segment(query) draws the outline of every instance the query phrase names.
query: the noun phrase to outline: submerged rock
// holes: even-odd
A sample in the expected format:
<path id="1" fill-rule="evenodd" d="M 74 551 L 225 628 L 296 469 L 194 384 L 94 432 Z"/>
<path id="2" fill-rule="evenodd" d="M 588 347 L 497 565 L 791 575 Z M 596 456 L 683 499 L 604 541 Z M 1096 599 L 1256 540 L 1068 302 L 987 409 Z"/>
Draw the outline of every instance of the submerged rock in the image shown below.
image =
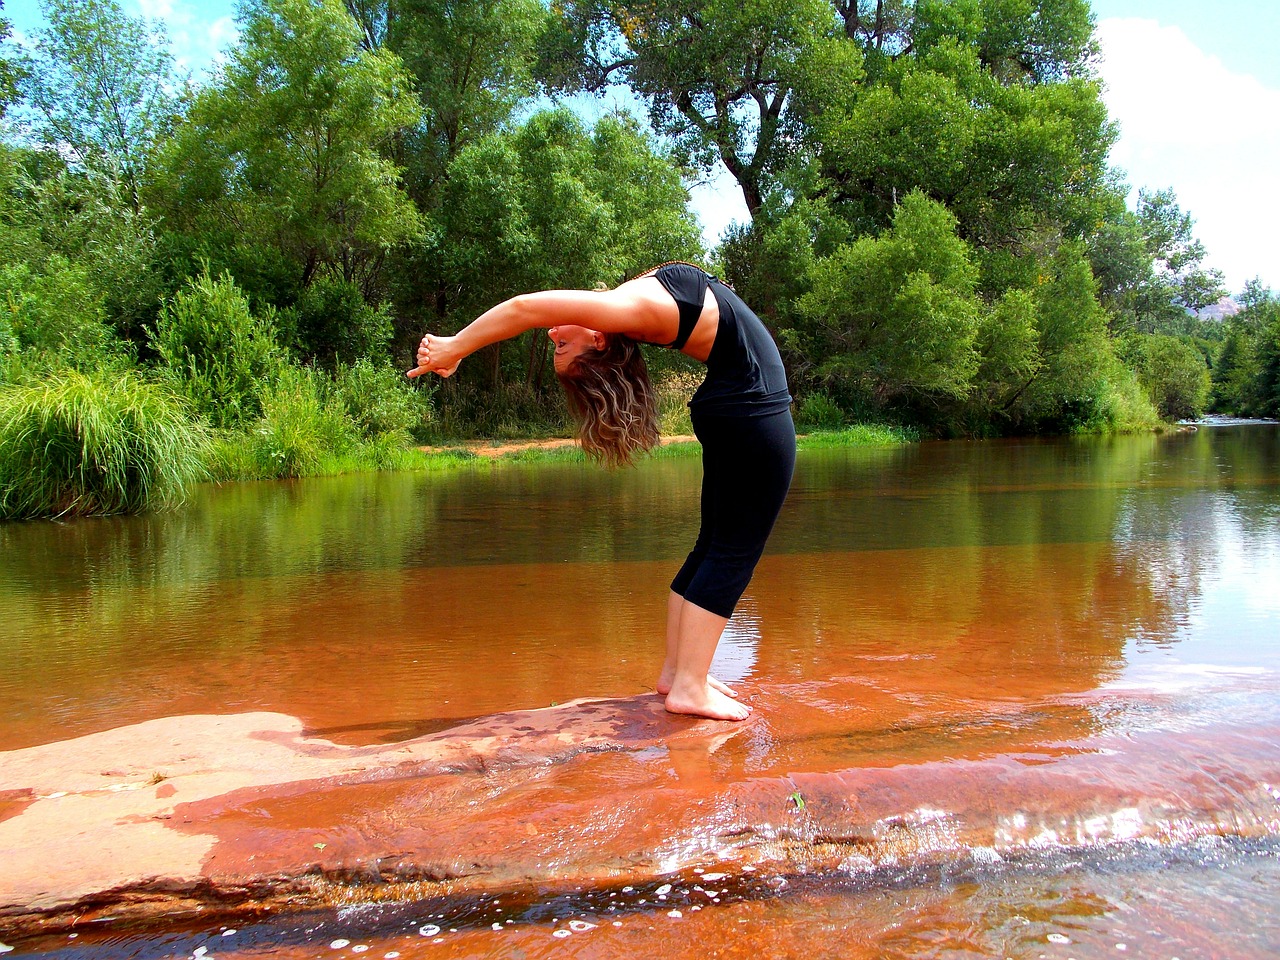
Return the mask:
<path id="1" fill-rule="evenodd" d="M 649 882 L 698 866 L 708 884 L 766 865 L 778 870 L 847 871 L 961 859 L 985 861 L 1041 849 L 1094 847 L 1137 840 L 1175 844 L 1207 835 L 1263 836 L 1280 834 L 1278 803 L 1268 785 L 1280 782 L 1280 724 L 1266 720 L 1186 729 L 1088 733 L 1070 742 L 1010 740 L 1006 752 L 830 770 L 826 746 L 813 748 L 814 768 L 784 775 L 748 762 L 756 738 L 775 739 L 788 717 L 784 694 L 761 694 L 754 701 L 777 726 L 764 735 L 761 719 L 733 726 L 665 714 L 658 696 L 574 702 L 553 708 L 497 715 L 401 743 L 354 747 L 308 738 L 296 719 L 271 713 L 170 718 L 0 755 L 0 930 L 22 934 L 63 930 L 100 918 L 137 919 L 298 908 L 356 900 L 407 899 L 524 889 Z"/>

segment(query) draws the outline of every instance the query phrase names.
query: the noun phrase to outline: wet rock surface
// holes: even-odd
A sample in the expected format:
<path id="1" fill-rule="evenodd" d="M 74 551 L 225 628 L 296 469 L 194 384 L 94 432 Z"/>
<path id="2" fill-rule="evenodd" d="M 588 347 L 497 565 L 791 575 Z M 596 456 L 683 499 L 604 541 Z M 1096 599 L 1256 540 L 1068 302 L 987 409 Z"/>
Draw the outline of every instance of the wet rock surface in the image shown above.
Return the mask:
<path id="1" fill-rule="evenodd" d="M 748 690 L 760 716 L 740 726 L 667 715 L 658 696 L 579 701 L 545 709 L 495 715 L 404 742 L 348 747 L 306 736 L 299 721 L 277 713 L 174 717 L 0 755 L 0 928 L 10 937 L 82 928 L 87 922 L 169 920 L 196 912 L 231 916 L 363 900 L 414 899 L 653 882 L 679 871 L 764 869 L 818 874 L 1014 857 L 1039 850 L 1093 849 L 1119 843 L 1185 844 L 1207 836 L 1252 838 L 1280 836 L 1280 726 L 1232 691 L 1229 725 L 1204 719 L 1227 708 L 1207 701 L 1195 721 L 1055 739 L 1034 725 L 1047 714 L 1115 710 L 1114 696 L 1030 704 L 1021 719 L 995 716 L 1006 749 L 977 750 L 961 759 L 910 759 L 831 770 L 829 733 L 783 691 Z M 785 732 L 793 739 L 791 773 L 752 761 L 750 755 Z M 1019 728 L 1039 729 L 1039 737 L 1009 735 Z M 1047 730 L 1073 730 L 1055 719 Z"/>

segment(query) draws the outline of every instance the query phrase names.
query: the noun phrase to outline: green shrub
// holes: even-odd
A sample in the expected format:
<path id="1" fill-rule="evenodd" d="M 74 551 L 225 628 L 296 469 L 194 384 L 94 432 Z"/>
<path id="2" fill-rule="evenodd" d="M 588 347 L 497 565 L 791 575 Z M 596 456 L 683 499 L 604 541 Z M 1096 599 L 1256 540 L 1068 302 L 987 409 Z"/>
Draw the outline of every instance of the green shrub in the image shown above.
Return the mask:
<path id="1" fill-rule="evenodd" d="M 205 414 L 216 427 L 237 427 L 253 421 L 263 412 L 261 393 L 264 381 L 274 375 L 284 362 L 284 352 L 279 345 L 272 317 L 252 315 L 247 299 L 226 273 L 214 281 L 206 269 L 165 305 L 150 336 L 151 344 L 167 372 L 200 413 Z"/>
<path id="2" fill-rule="evenodd" d="M 101 297 L 85 265 L 73 263 L 56 254 L 48 259 L 45 272 L 38 272 L 22 262 L 0 267 L 0 307 L 5 315 L 0 327 L 6 328 L 11 352 L 21 350 L 31 356 L 33 363 L 39 364 L 41 356 L 49 356 L 48 366 L 61 370 L 68 368 L 90 370 L 117 365 L 128 357 L 128 352 L 105 321 Z M 0 329 L 0 341 L 6 339 L 5 333 Z M 6 351 L 0 342 L 0 354 Z"/>
<path id="3" fill-rule="evenodd" d="M 392 337 L 393 326 L 386 308 L 369 306 L 356 285 L 341 280 L 322 278 L 313 283 L 303 291 L 294 305 L 284 312 L 281 323 L 290 330 L 290 339 L 297 357 L 305 362 L 330 368 L 384 353 Z"/>
<path id="4" fill-rule="evenodd" d="M 334 376 L 332 392 L 361 437 L 371 439 L 386 435 L 423 434 L 432 413 L 430 400 L 435 384 L 429 382 L 417 388 L 405 377 L 403 371 L 362 359 L 349 366 L 339 366 Z"/>
<path id="5" fill-rule="evenodd" d="M 310 369 L 290 366 L 284 368 L 275 382 L 265 389 L 261 398 L 263 416 L 250 430 L 251 447 L 260 477 L 296 477 L 328 472 L 327 464 L 345 453 L 358 442 L 355 427 L 348 421 L 340 404 L 329 398 L 323 374 Z"/>
<path id="6" fill-rule="evenodd" d="M 703 378 L 698 373 L 681 370 L 670 370 L 656 375 L 655 386 L 657 397 L 660 432 L 667 436 L 691 435 L 693 431 L 688 403 Z"/>
<path id="7" fill-rule="evenodd" d="M 189 484 L 202 478 L 205 431 L 188 414 L 181 399 L 160 386 L 145 382 L 129 372 L 95 380 L 76 371 L 65 371 L 44 383 L 0 388 L 0 518 L 21 518 L 124 513 L 171 505 L 181 501 Z"/>
<path id="8" fill-rule="evenodd" d="M 823 392 L 815 392 L 807 395 L 798 406 L 796 413 L 796 425 L 801 431 L 816 430 L 837 430 L 844 426 L 846 419 L 845 413 L 835 400 Z"/>
<path id="9" fill-rule="evenodd" d="M 1202 416 L 1207 405 L 1211 383 L 1207 364 L 1201 351 L 1188 339 L 1164 335 L 1137 334 L 1126 343 L 1126 355 L 1134 367 L 1142 384 L 1161 417 L 1167 420 L 1192 419 Z"/>
<path id="10" fill-rule="evenodd" d="M 540 392 L 521 383 L 503 384 L 496 388 L 482 388 L 472 384 L 444 382 L 435 393 L 436 412 L 426 427 L 424 440 L 437 443 L 461 439 L 513 439 L 572 435 L 573 431 L 566 404 L 557 385 L 552 392 Z"/>

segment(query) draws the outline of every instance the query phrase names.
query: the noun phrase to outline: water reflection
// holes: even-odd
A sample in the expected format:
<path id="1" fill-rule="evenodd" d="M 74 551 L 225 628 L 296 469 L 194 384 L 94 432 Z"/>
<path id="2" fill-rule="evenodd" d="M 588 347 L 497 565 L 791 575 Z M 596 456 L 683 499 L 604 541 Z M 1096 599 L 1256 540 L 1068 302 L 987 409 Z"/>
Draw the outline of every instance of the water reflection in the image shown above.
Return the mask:
<path id="1" fill-rule="evenodd" d="M 271 709 L 299 716 L 318 734 L 353 743 L 400 739 L 470 717 L 591 696 L 630 696 L 649 690 L 656 669 L 667 580 L 695 534 L 699 465 L 679 458 L 612 475 L 578 464 L 478 468 L 473 472 L 360 476 L 290 483 L 210 487 L 186 510 L 151 517 L 0 525 L 4 671 L 0 678 L 0 747 L 15 747 L 176 713 Z M 1210 661 L 1276 662 L 1261 634 L 1275 635 L 1280 460 L 1276 427 L 1245 427 L 1164 436 L 916 445 L 805 453 L 771 548 L 723 645 L 717 669 L 756 695 L 785 703 L 784 730 L 761 729 L 762 739 L 837 740 L 849 760 L 909 741 L 979 752 L 1018 728 L 1069 735 L 1093 723 L 1088 713 L 1050 701 L 1117 681 L 1142 649 L 1192 644 Z"/>

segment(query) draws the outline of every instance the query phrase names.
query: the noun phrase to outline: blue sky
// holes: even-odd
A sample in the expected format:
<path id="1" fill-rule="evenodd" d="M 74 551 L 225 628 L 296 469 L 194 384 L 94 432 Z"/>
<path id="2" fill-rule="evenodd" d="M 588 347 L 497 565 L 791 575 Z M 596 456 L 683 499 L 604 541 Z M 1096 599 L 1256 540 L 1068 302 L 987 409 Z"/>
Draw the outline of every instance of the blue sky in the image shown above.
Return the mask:
<path id="1" fill-rule="evenodd" d="M 1182 207 L 1196 219 L 1196 233 L 1208 249 L 1208 263 L 1223 270 L 1233 293 L 1255 276 L 1273 288 L 1280 287 L 1280 190 L 1276 173 L 1280 163 L 1280 2 L 1267 0 L 1093 0 L 1103 58 L 1100 67 L 1109 111 L 1121 134 L 1110 158 L 1134 188 L 1173 188 Z M 165 21 L 178 62 L 197 77 L 235 40 L 234 0 L 119 0 L 126 12 Z M 746 215 L 736 187 L 725 175 L 694 188 L 694 203 L 710 240 L 727 224 Z M 4 0 L 4 13 L 19 34 L 32 32 L 40 23 L 38 0 Z"/>

